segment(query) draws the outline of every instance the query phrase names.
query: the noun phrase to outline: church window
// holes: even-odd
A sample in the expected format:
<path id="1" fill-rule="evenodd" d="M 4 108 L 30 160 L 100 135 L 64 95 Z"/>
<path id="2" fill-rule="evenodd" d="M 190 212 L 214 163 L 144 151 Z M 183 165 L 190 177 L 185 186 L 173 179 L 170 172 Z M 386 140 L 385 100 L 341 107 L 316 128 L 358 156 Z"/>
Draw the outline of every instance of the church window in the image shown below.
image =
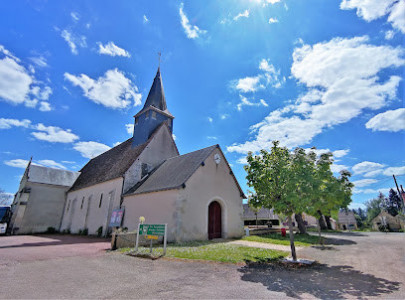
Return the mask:
<path id="1" fill-rule="evenodd" d="M 80 209 L 84 209 L 83 208 L 85 197 L 83 197 L 82 200 Z"/>
<path id="2" fill-rule="evenodd" d="M 156 119 L 156 113 L 154 110 L 152 113 L 152 119 Z"/>
<path id="3" fill-rule="evenodd" d="M 137 125 L 139 120 L 139 118 L 137 116 L 135 119 L 135 125 Z"/>
<path id="4" fill-rule="evenodd" d="M 148 165 L 146 163 L 142 163 L 141 174 L 141 178 L 142 178 L 148 174 Z"/>
<path id="5" fill-rule="evenodd" d="M 101 194 L 99 202 L 99 208 L 100 208 L 102 204 L 103 194 Z"/>

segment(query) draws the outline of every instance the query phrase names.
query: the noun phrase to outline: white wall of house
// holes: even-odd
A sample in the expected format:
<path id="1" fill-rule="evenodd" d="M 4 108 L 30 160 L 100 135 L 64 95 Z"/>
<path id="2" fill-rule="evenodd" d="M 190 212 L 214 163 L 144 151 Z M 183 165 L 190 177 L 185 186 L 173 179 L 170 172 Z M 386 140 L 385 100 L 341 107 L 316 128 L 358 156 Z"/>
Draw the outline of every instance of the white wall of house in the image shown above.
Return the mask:
<path id="1" fill-rule="evenodd" d="M 96 234 L 99 227 L 103 227 L 103 235 L 107 234 L 108 224 L 112 210 L 119 207 L 121 195 L 123 178 L 122 177 L 105 182 L 81 189 L 67 193 L 67 195 L 62 223 L 61 230 L 65 230 L 69 229 L 72 233 L 77 233 L 81 230 L 87 228 L 89 234 Z M 101 196 L 102 197 L 101 204 L 100 202 Z"/>
<path id="2" fill-rule="evenodd" d="M 185 189 L 181 189 L 177 203 L 177 209 L 178 217 L 182 219 L 177 225 L 177 239 L 182 240 L 204 240 L 208 239 L 208 210 L 209 204 L 213 201 L 217 201 L 221 205 L 222 233 L 223 238 L 239 237 L 243 235 L 243 199 L 233 177 L 222 153 L 219 149 L 215 149 L 205 161 L 205 165 L 199 167 L 186 183 Z M 221 158 L 221 162 L 217 165 L 214 160 L 214 154 L 219 154 Z"/>
<path id="3" fill-rule="evenodd" d="M 145 223 L 154 224 L 161 224 L 168 223 L 168 240 L 172 242 L 175 238 L 176 223 L 178 219 L 176 205 L 179 196 L 179 192 L 176 188 L 175 190 L 170 190 L 158 192 L 126 196 L 124 198 L 123 205 L 125 208 L 125 212 L 123 224 L 123 227 L 127 227 L 130 232 L 137 229 L 139 221 L 139 217 L 145 217 Z"/>

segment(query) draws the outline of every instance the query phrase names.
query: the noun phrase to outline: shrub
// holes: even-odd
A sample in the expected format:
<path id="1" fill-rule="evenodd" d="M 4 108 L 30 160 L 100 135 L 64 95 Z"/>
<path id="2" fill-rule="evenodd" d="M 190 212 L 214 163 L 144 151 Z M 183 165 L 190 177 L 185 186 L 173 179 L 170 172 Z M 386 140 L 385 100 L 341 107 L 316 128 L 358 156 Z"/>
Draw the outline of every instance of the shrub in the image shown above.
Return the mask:
<path id="1" fill-rule="evenodd" d="M 54 227 L 48 227 L 46 231 L 46 233 L 50 234 L 54 234 L 58 232 Z"/>
<path id="2" fill-rule="evenodd" d="M 101 225 L 97 230 L 97 236 L 100 237 L 102 236 L 103 228 Z"/>
<path id="3" fill-rule="evenodd" d="M 88 234 L 88 228 L 84 228 L 86 229 L 83 229 L 81 235 L 83 235 L 87 236 Z"/>

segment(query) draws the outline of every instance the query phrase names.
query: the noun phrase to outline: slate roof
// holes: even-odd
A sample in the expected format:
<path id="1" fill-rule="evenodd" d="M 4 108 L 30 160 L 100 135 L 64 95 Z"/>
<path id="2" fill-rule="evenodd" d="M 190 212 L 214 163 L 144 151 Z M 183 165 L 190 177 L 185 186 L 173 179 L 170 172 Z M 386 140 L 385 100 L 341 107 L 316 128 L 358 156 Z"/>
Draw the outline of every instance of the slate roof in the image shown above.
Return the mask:
<path id="1" fill-rule="evenodd" d="M 69 171 L 67 170 L 57 169 L 46 167 L 30 164 L 28 168 L 29 168 L 28 173 L 28 181 L 31 182 L 45 184 L 56 185 L 68 187 L 71 187 L 80 174 L 79 172 Z"/>
<path id="2" fill-rule="evenodd" d="M 170 158 L 165 161 L 153 171 L 149 176 L 126 192 L 126 195 L 131 194 L 139 194 L 174 189 L 179 188 L 191 177 L 201 164 L 219 145 L 214 145 L 209 147 L 186 154 Z"/>
<path id="3" fill-rule="evenodd" d="M 222 152 L 218 144 L 186 154 L 177 156 L 166 160 L 154 170 L 144 179 L 138 183 L 126 192 L 125 195 L 132 195 L 155 192 L 166 190 L 176 189 L 184 186 L 186 182 L 196 171 L 213 151 L 217 148 Z M 242 197 L 245 198 L 244 194 L 232 171 L 229 173 L 233 177 Z M 225 161 L 230 169 L 231 169 L 229 165 L 225 158 Z"/>
<path id="4" fill-rule="evenodd" d="M 135 117 L 139 115 L 145 111 L 150 107 L 154 107 L 162 111 L 172 117 L 173 117 L 168 110 L 165 97 L 162 80 L 160 72 L 160 66 L 158 69 L 152 85 L 147 98 L 145 102 L 144 106 L 141 111 L 138 112 L 135 116 Z"/>
<path id="5" fill-rule="evenodd" d="M 73 191 L 120 177 L 124 174 L 137 158 L 148 144 L 150 139 L 145 143 L 133 148 L 132 145 L 132 137 L 126 141 L 109 150 L 90 160 L 80 171 L 80 175 L 70 190 Z"/>

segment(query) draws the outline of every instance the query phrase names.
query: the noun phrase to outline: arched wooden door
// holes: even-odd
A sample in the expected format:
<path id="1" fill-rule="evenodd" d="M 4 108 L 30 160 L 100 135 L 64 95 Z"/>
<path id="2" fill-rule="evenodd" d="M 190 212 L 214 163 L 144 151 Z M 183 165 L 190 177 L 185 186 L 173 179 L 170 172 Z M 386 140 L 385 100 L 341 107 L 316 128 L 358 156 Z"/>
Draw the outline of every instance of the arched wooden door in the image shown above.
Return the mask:
<path id="1" fill-rule="evenodd" d="M 220 238 L 222 237 L 222 230 L 221 211 L 221 207 L 219 203 L 215 201 L 213 201 L 209 206 L 208 211 L 209 209 L 208 216 L 208 237 L 209 239 Z"/>

